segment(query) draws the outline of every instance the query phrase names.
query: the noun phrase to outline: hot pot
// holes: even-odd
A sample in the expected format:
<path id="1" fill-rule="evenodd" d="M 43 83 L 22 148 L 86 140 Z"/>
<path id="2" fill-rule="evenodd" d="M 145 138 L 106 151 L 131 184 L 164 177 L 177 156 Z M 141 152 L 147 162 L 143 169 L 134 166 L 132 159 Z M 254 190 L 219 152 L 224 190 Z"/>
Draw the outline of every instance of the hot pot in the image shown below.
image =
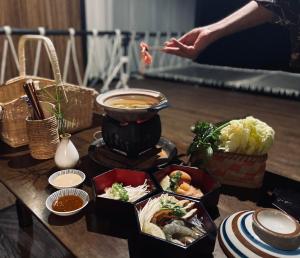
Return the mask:
<path id="1" fill-rule="evenodd" d="M 149 120 L 156 115 L 158 111 L 167 107 L 168 107 L 168 101 L 162 93 L 155 91 L 143 89 L 132 88 L 130 89 L 119 89 L 110 91 L 100 95 L 97 97 L 96 101 L 100 106 L 104 108 L 105 113 L 110 117 L 121 122 L 132 122 Z M 123 108 L 112 106 L 110 103 L 111 100 L 117 97 L 121 98 L 125 96 L 131 98 L 138 96 L 151 98 L 153 100 L 153 104 L 148 107 L 140 107 L 128 108 L 130 107 Z"/>

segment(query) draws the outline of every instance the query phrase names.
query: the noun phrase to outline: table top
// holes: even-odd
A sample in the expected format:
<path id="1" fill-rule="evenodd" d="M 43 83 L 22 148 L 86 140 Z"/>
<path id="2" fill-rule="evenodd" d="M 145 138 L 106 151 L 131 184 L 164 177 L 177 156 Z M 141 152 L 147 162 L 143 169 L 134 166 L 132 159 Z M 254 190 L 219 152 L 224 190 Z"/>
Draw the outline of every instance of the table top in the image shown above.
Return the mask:
<path id="1" fill-rule="evenodd" d="M 297 170 L 300 166 L 299 154 L 300 132 L 298 128 L 300 121 L 300 106 L 299 102 L 252 95 L 235 92 L 204 88 L 197 88 L 183 84 L 166 82 L 154 80 L 139 80 L 130 82 L 131 87 L 150 88 L 163 92 L 170 99 L 171 107 L 160 112 L 161 116 L 163 135 L 175 143 L 180 154 L 185 152 L 193 137 L 188 128 L 196 121 L 201 120 L 214 122 L 225 119 L 251 114 L 265 121 L 276 130 L 276 142 L 270 154 L 267 167 L 271 171 L 279 174 L 283 174 L 300 181 L 300 176 Z M 55 190 L 48 185 L 48 177 L 57 170 L 53 160 L 41 161 L 32 159 L 26 147 L 13 150 L 1 145 L 0 150 L 0 180 L 16 197 L 22 201 L 59 241 L 77 257 L 129 257 L 127 240 L 113 236 L 109 232 L 109 225 L 99 221 L 95 225 L 89 215 L 90 208 L 77 215 L 70 217 L 59 217 L 49 213 L 45 206 L 45 200 Z M 91 161 L 87 155 L 89 145 L 93 140 L 93 133 L 100 129 L 99 119 L 95 119 L 93 127 L 73 135 L 72 139 L 80 154 L 81 159 L 79 168 L 86 173 L 89 178 L 101 173 L 102 169 Z M 256 204 L 250 200 L 241 198 L 238 192 L 234 194 L 222 193 L 218 204 L 219 216 L 215 221 L 218 226 L 225 217 L 237 211 L 257 208 Z M 225 257 L 217 242 L 213 256 L 220 257 Z M 88 180 L 82 187 L 91 194 L 91 188 Z"/>

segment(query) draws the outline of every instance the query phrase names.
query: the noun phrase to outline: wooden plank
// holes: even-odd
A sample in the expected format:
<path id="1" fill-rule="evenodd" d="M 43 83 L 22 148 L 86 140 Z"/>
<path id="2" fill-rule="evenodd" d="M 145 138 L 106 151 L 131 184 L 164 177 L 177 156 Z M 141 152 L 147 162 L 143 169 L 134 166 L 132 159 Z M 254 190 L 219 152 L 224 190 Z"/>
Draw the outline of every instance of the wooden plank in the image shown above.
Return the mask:
<path id="1" fill-rule="evenodd" d="M 0 26 L 7 25 L 18 28 L 35 28 L 42 26 L 48 29 L 67 29 L 70 27 L 81 30 L 80 0 L 50 0 L 33 0 L 29 1 L 19 0 L 0 0 Z M 50 37 L 53 42 L 57 52 L 58 58 L 60 62 L 61 72 L 63 67 L 65 55 L 66 45 L 68 37 L 62 36 Z M 53 78 L 51 71 L 50 64 L 47 57 L 46 52 L 42 49 L 39 70 L 39 74 L 43 76 Z M 26 59 L 28 70 L 27 69 L 28 74 L 32 74 L 35 57 L 35 43 L 30 43 L 28 48 L 26 48 Z M 18 73 L 14 63 L 11 51 L 8 51 L 6 73 L 6 80 L 16 76 Z M 76 36 L 76 42 L 78 59 L 81 72 L 83 72 L 83 64 L 81 38 Z M 72 82 L 76 82 L 76 78 L 72 60 L 70 63 L 70 68 L 67 81 Z M 0 36 L 0 56 L 2 56 L 4 36 Z M 17 43 L 20 36 L 13 36 L 14 43 L 17 52 Z"/>

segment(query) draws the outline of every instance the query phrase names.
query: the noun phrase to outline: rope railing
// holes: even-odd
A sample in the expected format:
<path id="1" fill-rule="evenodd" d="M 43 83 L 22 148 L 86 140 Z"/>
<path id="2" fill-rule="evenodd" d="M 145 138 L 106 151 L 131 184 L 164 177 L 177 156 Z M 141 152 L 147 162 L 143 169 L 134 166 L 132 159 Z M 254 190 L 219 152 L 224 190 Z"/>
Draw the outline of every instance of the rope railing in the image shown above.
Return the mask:
<path id="1" fill-rule="evenodd" d="M 34 29 L 14 28 L 10 27 L 11 29 L 11 35 L 15 35 L 36 34 L 40 34 L 40 33 L 39 29 Z M 45 36 L 67 36 L 71 35 L 68 29 L 64 30 L 58 29 L 45 29 Z M 86 36 L 90 35 L 91 37 L 93 34 L 93 30 L 75 30 L 75 36 Z M 110 31 L 104 31 L 106 30 L 100 31 L 101 30 L 97 31 L 97 36 L 111 35 L 115 35 L 115 31 L 114 30 Z M 131 31 L 121 31 L 122 36 L 126 36 L 129 38 L 133 32 Z M 135 32 L 137 39 L 138 39 L 145 36 L 146 32 Z M 6 33 L 4 28 L 5 26 L 0 28 L 0 35 L 5 35 Z M 156 36 L 157 32 L 150 32 L 149 35 L 150 37 Z M 160 32 L 161 36 L 166 36 L 168 32 Z M 176 36 L 178 32 L 171 32 L 171 36 Z"/>
<path id="2" fill-rule="evenodd" d="M 3 84 L 5 77 L 7 53 L 9 48 L 11 52 L 18 70 L 18 61 L 15 47 L 11 37 L 15 35 L 38 34 L 48 36 L 67 36 L 67 43 L 63 69 L 63 80 L 67 79 L 71 61 L 74 67 L 76 79 L 79 85 L 88 85 L 89 80 L 97 78 L 103 81 L 102 92 L 109 90 L 111 82 L 115 79 L 119 79 L 115 88 L 129 88 L 128 81 L 131 75 L 147 71 L 153 71 L 172 66 L 174 68 L 186 65 L 185 59 L 159 52 L 153 52 L 154 61 L 149 67 L 144 67 L 139 57 L 139 42 L 142 40 L 152 45 L 157 46 L 162 45 L 162 43 L 172 37 L 177 37 L 183 34 L 182 32 L 150 32 L 122 31 L 118 30 L 112 31 L 89 30 L 85 31 L 71 28 L 67 30 L 60 30 L 46 29 L 42 27 L 35 29 L 12 28 L 8 26 L 0 27 L 0 34 L 5 36 L 2 54 L 0 77 L 0 83 Z M 83 60 L 86 65 L 84 71 L 84 75 L 80 72 L 75 37 L 87 37 L 89 46 L 82 50 L 87 52 L 87 60 Z M 41 42 L 38 42 L 35 52 L 34 69 L 34 75 L 38 74 L 41 52 Z M 101 56 L 96 56 L 100 49 Z"/>

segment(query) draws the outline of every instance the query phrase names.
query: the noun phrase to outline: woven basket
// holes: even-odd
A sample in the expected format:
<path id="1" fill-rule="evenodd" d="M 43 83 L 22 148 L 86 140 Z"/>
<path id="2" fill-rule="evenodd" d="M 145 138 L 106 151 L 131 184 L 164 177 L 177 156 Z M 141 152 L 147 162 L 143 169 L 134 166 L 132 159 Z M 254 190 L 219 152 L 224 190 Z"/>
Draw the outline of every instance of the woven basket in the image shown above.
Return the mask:
<path id="1" fill-rule="evenodd" d="M 30 118 L 26 118 L 27 136 L 28 134 L 30 152 L 32 157 L 36 159 L 49 159 L 54 157 L 56 150 L 57 146 L 59 142 L 58 125 L 56 117 L 51 113 L 51 109 L 53 110 L 55 106 L 53 104 L 46 102 L 40 102 L 42 108 L 45 115 L 45 119 L 41 120 L 31 120 Z"/>
<path id="2" fill-rule="evenodd" d="M 215 152 L 212 158 L 207 165 L 207 169 L 223 184 L 243 187 L 248 188 L 260 188 L 262 185 L 266 166 L 267 154 L 258 156 L 252 155 L 245 155 L 233 153 L 223 152 Z"/>
<path id="3" fill-rule="evenodd" d="M 29 79 L 40 81 L 40 88 L 45 88 L 54 94 L 56 87 L 63 87 L 65 93 L 68 100 L 68 102 L 62 103 L 62 109 L 66 122 L 66 132 L 75 132 L 91 126 L 92 122 L 92 118 L 95 99 L 98 94 L 94 89 L 79 86 L 67 83 L 63 83 L 62 80 L 57 57 L 55 49 L 51 40 L 46 37 L 38 35 L 25 35 L 20 38 L 18 48 L 20 68 L 20 74 L 19 76 L 8 81 L 3 85 L 0 86 L 0 105 L 3 109 L 1 139 L 12 147 L 17 147 L 28 144 L 28 139 L 27 135 L 25 119 L 29 115 L 27 106 L 24 100 L 20 99 L 25 93 L 23 89 L 23 84 Z M 54 80 L 46 78 L 26 75 L 25 56 L 25 42 L 32 40 L 42 40 L 46 49 L 51 65 L 54 77 Z M 40 92 L 40 99 L 46 101 L 53 102 L 45 97 L 42 91 Z"/>

